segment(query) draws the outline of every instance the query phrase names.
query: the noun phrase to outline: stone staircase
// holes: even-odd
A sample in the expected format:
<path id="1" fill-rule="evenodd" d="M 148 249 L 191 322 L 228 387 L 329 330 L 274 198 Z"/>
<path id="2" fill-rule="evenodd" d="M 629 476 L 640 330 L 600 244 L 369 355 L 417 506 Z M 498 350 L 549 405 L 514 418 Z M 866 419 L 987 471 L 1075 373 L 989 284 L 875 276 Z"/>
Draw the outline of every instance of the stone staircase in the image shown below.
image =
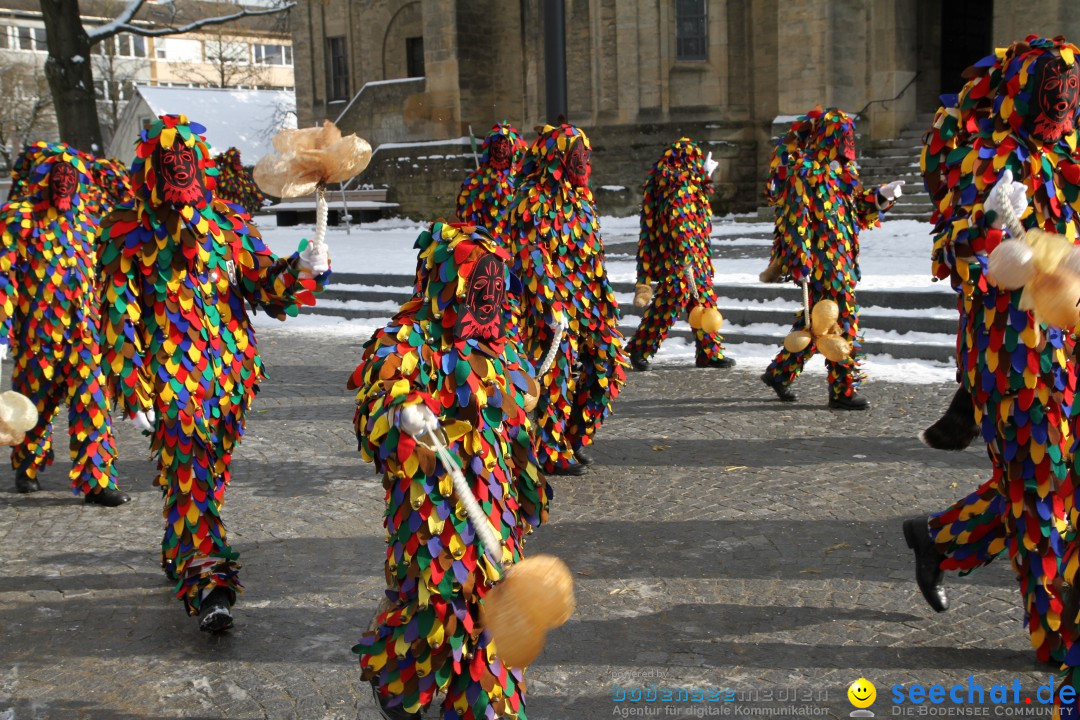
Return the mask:
<path id="1" fill-rule="evenodd" d="M 897 359 L 951 362 L 953 358 L 957 316 L 954 295 L 939 291 L 889 291 L 860 289 L 857 294 L 861 308 L 860 325 L 865 335 L 864 350 L 867 355 L 889 355 Z M 725 345 L 736 352 L 740 343 L 778 347 L 789 328 L 802 301 L 798 289 L 792 284 L 719 285 L 715 286 L 719 307 L 725 319 L 722 331 Z M 412 295 L 412 276 L 380 274 L 334 273 L 331 283 L 321 295 L 315 307 L 302 309 L 305 314 L 330 315 L 356 320 L 371 319 L 373 324 L 380 324 L 393 315 L 397 308 Z M 713 237 L 713 254 L 722 264 L 724 259 L 760 258 L 762 270 L 766 265 L 771 236 L 769 232 L 749 228 L 737 239 L 761 242 L 751 245 L 733 242 L 735 235 Z M 631 282 L 616 282 L 614 288 L 623 313 L 620 326 L 625 336 L 630 337 L 640 322 L 642 312 L 631 304 L 634 288 Z M 633 258 L 637 243 L 628 236 L 615 235 L 605 246 L 608 262 Z M 670 336 L 690 339 L 693 335 L 684 319 L 676 323 Z"/>
<path id="2" fill-rule="evenodd" d="M 930 128 L 934 117 L 932 113 L 919 115 L 911 126 L 901 132 L 899 138 L 872 142 L 861 150 L 859 161 L 861 179 L 866 186 L 878 185 L 901 179 L 906 181 L 903 195 L 887 216 L 892 219 L 911 219 L 929 221 L 932 210 L 931 200 L 924 188 L 919 165 L 923 134 Z"/>

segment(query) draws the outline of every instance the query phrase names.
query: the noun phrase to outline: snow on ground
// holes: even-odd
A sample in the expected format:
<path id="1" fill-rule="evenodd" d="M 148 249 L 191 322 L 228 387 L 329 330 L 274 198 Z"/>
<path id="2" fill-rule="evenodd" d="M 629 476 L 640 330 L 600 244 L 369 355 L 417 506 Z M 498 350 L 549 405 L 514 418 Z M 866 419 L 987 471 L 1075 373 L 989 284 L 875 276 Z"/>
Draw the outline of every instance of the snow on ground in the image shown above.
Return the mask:
<path id="1" fill-rule="evenodd" d="M 932 245 L 929 224 L 911 220 L 884 221 L 882 227 L 860 233 L 862 281 L 860 289 L 952 292 L 947 284 L 931 282 L 929 257 Z M 388 219 L 352 227 L 348 234 L 343 227 L 328 227 L 327 238 L 334 270 L 340 273 L 389 274 L 413 277 L 417 255 L 412 245 L 424 224 L 406 219 Z M 717 284 L 758 285 L 772 228 L 772 223 L 736 222 L 731 217 L 714 220 L 713 242 L 725 246 L 762 246 L 761 258 L 715 260 Z M 373 319 L 352 320 L 308 314 L 288 320 L 286 326 L 260 313 L 255 321 L 260 333 L 314 333 L 354 338 L 360 345 L 383 323 Z M 869 379 L 915 383 L 952 382 L 955 373 L 951 364 L 894 359 L 888 356 L 872 356 L 864 362 Z M 313 235 L 312 225 L 276 228 L 272 217 L 259 218 L 263 236 L 277 254 L 290 253 L 301 239 Z M 606 244 L 637 242 L 638 217 L 601 217 L 600 224 Z M 760 373 L 776 353 L 777 345 L 740 344 L 732 352 L 740 368 Z M 654 361 L 659 365 L 685 365 L 693 361 L 693 345 L 679 338 L 668 338 Z M 634 282 L 635 276 L 634 260 L 628 256 L 609 259 L 609 273 L 613 281 Z M 742 328 L 777 335 L 778 341 L 789 328 L 764 324 Z M 867 313 L 913 314 L 940 317 L 938 312 L 868 309 Z M 824 374 L 824 361 L 817 356 L 808 363 L 806 373 Z M 791 309 L 790 303 L 778 299 L 755 305 L 764 308 Z M 364 307 L 386 309 L 388 318 L 397 305 L 390 303 L 361 303 Z M 390 286 L 352 286 L 351 290 L 391 290 Z M 890 338 L 894 342 L 916 340 L 915 336 L 908 333 Z M 358 301 L 335 301 L 337 305 L 352 307 Z M 943 337 L 926 334 L 926 341 Z M 620 301 L 631 299 L 620 294 Z"/>

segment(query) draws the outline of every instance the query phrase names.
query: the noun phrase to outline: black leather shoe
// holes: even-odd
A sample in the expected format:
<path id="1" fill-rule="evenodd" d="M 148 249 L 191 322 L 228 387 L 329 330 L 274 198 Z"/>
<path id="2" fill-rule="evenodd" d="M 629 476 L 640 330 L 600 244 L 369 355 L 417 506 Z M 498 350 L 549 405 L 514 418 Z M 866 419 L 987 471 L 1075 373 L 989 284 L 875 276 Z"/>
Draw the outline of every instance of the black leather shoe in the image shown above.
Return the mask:
<path id="1" fill-rule="evenodd" d="M 972 396 L 962 385 L 954 395 L 944 415 L 919 435 L 921 441 L 929 447 L 942 450 L 959 451 L 966 449 L 980 433 L 980 428 L 976 422 Z"/>
<path id="2" fill-rule="evenodd" d="M 561 476 L 581 476 L 587 474 L 587 469 L 585 465 L 581 464 L 573 464 L 565 467 L 557 467 L 549 474 Z"/>
<path id="3" fill-rule="evenodd" d="M 200 630 L 210 632 L 223 632 L 233 627 L 233 619 L 231 613 L 231 605 L 229 599 L 229 592 L 226 588 L 218 586 L 201 602 L 199 611 L 200 619 Z"/>
<path id="4" fill-rule="evenodd" d="M 126 503 L 130 501 L 130 496 L 116 489 L 104 488 L 93 491 L 85 496 L 85 502 L 88 504 L 95 504 L 108 507 L 115 507 Z"/>
<path id="5" fill-rule="evenodd" d="M 650 364 L 648 360 L 646 360 L 640 352 L 632 351 L 630 354 L 630 362 L 634 370 L 639 371 L 650 371 Z"/>
<path id="6" fill-rule="evenodd" d="M 702 368 L 719 368 L 724 369 L 734 367 L 736 363 L 735 359 L 728 357 L 717 358 L 719 359 L 706 360 L 698 360 L 696 363 L 697 367 Z"/>
<path id="7" fill-rule="evenodd" d="M 387 707 L 385 703 L 389 701 L 379 693 L 378 685 L 376 680 L 372 678 L 371 683 L 374 698 L 377 706 L 380 712 L 380 717 L 384 720 L 422 720 L 422 714 L 418 712 L 416 713 L 410 713 L 406 711 L 399 705 L 392 707 Z"/>
<path id="8" fill-rule="evenodd" d="M 950 607 L 943 587 L 944 571 L 939 567 L 943 558 L 937 551 L 930 537 L 926 517 L 919 517 L 904 521 L 903 528 L 904 536 L 908 547 L 914 551 L 916 563 L 916 583 L 931 608 L 938 612 L 945 612 Z"/>
<path id="9" fill-rule="evenodd" d="M 593 463 L 593 456 L 583 448 L 579 448 L 574 454 L 575 458 L 580 465 L 587 466 Z"/>
<path id="10" fill-rule="evenodd" d="M 830 409 L 853 410 L 865 410 L 869 408 L 869 402 L 862 396 L 855 394 L 848 396 L 842 396 L 830 399 L 828 406 Z"/>
<path id="11" fill-rule="evenodd" d="M 778 380 L 771 379 L 767 373 L 761 376 L 762 382 L 772 389 L 780 400 L 786 402 L 794 402 L 797 398 L 796 394 L 789 387 Z"/>
<path id="12" fill-rule="evenodd" d="M 16 471 L 15 476 L 15 484 L 17 492 L 22 493 L 33 493 L 41 490 L 41 487 L 36 477 L 32 478 L 20 472 Z"/>

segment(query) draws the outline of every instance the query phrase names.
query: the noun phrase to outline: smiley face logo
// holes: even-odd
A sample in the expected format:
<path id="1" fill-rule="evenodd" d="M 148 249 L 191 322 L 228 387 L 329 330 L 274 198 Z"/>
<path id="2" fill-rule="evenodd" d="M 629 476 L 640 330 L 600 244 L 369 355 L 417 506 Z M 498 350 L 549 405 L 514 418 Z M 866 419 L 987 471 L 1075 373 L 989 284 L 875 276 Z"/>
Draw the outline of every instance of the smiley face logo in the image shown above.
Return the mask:
<path id="1" fill-rule="evenodd" d="M 872 705 L 876 698 L 876 688 L 872 683 L 864 678 L 859 678 L 850 685 L 847 692 L 850 703 L 857 708 L 865 709 Z"/>

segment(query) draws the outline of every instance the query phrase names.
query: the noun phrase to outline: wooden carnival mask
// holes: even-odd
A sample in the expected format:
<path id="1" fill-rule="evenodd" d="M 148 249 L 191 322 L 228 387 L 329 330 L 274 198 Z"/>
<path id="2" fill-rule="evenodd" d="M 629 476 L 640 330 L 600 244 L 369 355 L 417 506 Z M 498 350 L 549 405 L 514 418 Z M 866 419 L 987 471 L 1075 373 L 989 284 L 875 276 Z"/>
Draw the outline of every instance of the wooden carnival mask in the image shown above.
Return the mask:
<path id="1" fill-rule="evenodd" d="M 455 333 L 459 339 L 480 339 L 490 341 L 500 339 L 503 334 L 503 305 L 506 293 L 506 265 L 498 256 L 489 253 L 482 256 L 476 261 L 468 277 L 466 295 L 458 316 Z"/>
<path id="2" fill-rule="evenodd" d="M 1030 133 L 1043 142 L 1055 142 L 1074 129 L 1074 120 L 1080 97 L 1080 66 L 1075 62 L 1071 65 L 1066 64 L 1065 60 L 1053 53 L 1046 53 L 1036 61 L 1035 76 L 1034 102 L 1025 122 Z"/>
<path id="3" fill-rule="evenodd" d="M 573 140 L 570 148 L 564 158 L 563 163 L 565 175 L 569 182 L 576 187 L 587 187 L 590 170 L 590 152 L 581 138 L 577 137 Z"/>
<path id="4" fill-rule="evenodd" d="M 59 161 L 52 165 L 49 175 L 49 192 L 52 205 L 60 211 L 67 211 L 71 209 L 72 201 L 78 189 L 78 177 L 75 168 L 68 162 Z"/>
<path id="5" fill-rule="evenodd" d="M 158 170 L 158 183 L 162 198 L 176 206 L 195 205 L 204 197 L 205 192 L 195 148 L 186 146 L 180 141 L 167 148 L 157 147 L 154 152 L 158 157 L 154 160 Z"/>

